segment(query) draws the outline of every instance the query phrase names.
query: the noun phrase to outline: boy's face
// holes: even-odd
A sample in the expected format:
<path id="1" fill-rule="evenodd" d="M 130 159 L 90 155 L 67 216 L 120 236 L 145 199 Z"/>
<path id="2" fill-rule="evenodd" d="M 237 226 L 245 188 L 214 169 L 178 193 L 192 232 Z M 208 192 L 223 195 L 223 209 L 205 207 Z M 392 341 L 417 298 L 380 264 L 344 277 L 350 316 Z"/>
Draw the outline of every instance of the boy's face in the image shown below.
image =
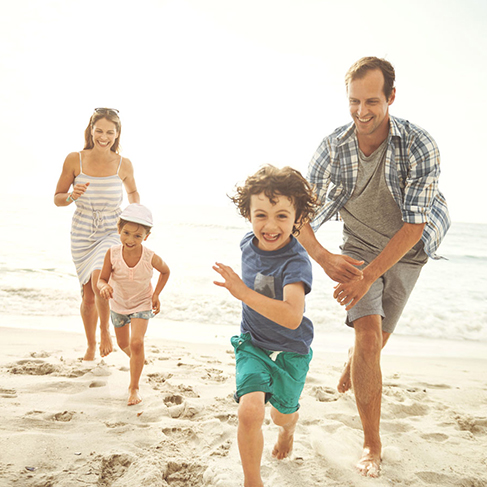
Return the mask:
<path id="1" fill-rule="evenodd" d="M 147 239 L 149 235 L 144 228 L 136 223 L 129 222 L 125 224 L 119 232 L 120 234 L 120 240 L 125 250 L 130 251 L 130 252 L 139 249 L 142 245 L 143 241 Z"/>
<path id="2" fill-rule="evenodd" d="M 267 251 L 279 250 L 290 242 L 293 228 L 296 218 L 296 211 L 292 201 L 287 196 L 275 196 L 276 203 L 272 204 L 269 199 L 263 192 L 259 194 L 251 196 L 250 205 L 250 221 L 257 240 L 257 247 L 262 250 Z"/>

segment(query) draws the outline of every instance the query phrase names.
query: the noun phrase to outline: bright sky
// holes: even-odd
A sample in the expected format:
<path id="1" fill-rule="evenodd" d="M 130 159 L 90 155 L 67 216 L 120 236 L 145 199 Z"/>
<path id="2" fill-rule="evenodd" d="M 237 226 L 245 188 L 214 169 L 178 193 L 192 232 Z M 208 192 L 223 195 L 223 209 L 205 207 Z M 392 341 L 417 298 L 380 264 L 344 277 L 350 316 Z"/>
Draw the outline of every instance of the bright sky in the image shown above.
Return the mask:
<path id="1" fill-rule="evenodd" d="M 84 130 L 94 107 L 105 106 L 119 108 L 123 124 L 122 139 L 123 154 L 132 160 L 143 203 L 171 203 L 224 204 L 234 185 L 263 164 L 291 165 L 305 173 L 311 156 L 325 135 L 350 120 L 343 78 L 348 67 L 364 54 L 388 58 L 396 68 L 397 96 L 390 113 L 425 127 L 438 142 L 442 157 L 440 187 L 449 203 L 454 221 L 487 222 L 484 197 L 487 174 L 481 117 L 485 117 L 487 76 L 487 3 L 483 0 L 241 0 L 18 0 L 0 3 L 0 149 L 4 191 L 51 198 L 66 154 L 82 149 Z"/>

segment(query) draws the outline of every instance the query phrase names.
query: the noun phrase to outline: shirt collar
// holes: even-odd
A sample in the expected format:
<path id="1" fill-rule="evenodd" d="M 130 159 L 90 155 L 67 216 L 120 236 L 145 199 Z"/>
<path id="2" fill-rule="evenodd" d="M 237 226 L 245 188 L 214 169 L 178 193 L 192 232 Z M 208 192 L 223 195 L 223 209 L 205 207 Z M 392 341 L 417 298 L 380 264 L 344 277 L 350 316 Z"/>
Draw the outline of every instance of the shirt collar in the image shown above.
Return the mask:
<path id="1" fill-rule="evenodd" d="M 342 133 L 337 136 L 339 146 L 346 144 L 352 139 L 356 139 L 355 124 L 352 122 L 351 124 L 347 125 Z M 390 137 L 403 137 L 396 119 L 393 116 L 389 114 L 390 132 Z"/>

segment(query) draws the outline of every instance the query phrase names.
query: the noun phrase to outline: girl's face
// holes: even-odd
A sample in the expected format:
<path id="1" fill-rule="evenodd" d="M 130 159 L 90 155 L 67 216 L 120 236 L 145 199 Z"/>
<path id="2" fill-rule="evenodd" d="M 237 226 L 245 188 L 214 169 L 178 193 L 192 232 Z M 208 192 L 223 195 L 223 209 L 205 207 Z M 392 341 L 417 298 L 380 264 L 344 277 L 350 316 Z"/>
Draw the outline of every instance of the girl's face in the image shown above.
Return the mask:
<path id="1" fill-rule="evenodd" d="M 293 229 L 296 219 L 296 210 L 292 201 L 286 196 L 275 196 L 275 204 L 272 204 L 267 196 L 263 193 L 260 194 L 251 196 L 250 207 L 250 221 L 257 240 L 257 247 L 262 250 L 268 251 L 280 249 L 290 242 Z"/>
<path id="2" fill-rule="evenodd" d="M 104 118 L 102 118 L 96 121 L 92 129 L 92 135 L 93 139 L 94 147 L 103 150 L 110 150 L 113 145 L 118 137 L 117 129 L 115 123 L 112 122 Z"/>
<path id="3" fill-rule="evenodd" d="M 120 239 L 124 249 L 129 252 L 135 252 L 139 250 L 142 246 L 143 242 L 147 239 L 149 235 L 144 228 L 136 223 L 129 222 L 125 224 L 121 230 L 119 231 L 120 235 Z"/>

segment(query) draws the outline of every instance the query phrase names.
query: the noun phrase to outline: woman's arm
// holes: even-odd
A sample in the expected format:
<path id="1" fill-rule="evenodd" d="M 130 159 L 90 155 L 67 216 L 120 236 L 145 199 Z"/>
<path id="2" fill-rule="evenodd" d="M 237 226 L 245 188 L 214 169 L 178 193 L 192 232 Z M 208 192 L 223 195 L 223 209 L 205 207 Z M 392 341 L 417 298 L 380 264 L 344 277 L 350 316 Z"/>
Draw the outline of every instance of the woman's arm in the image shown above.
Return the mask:
<path id="1" fill-rule="evenodd" d="M 133 166 L 131 162 L 128 158 L 123 158 L 119 174 L 122 180 L 127 194 L 128 200 L 130 204 L 135 203 L 140 203 L 140 196 L 137 190 L 134 174 Z"/>

